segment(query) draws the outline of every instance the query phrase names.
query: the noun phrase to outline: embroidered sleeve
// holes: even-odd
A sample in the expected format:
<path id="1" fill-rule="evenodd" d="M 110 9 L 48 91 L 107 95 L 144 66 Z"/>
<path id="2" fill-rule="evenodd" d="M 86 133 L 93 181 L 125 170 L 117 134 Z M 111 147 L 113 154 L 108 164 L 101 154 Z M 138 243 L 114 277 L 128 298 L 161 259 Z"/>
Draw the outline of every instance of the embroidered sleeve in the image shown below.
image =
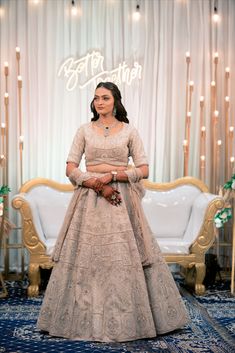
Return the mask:
<path id="1" fill-rule="evenodd" d="M 79 165 L 83 154 L 85 149 L 85 143 L 84 130 L 82 125 L 77 131 L 74 137 L 69 153 L 66 161 L 67 163 L 70 162 L 76 163 Z"/>
<path id="2" fill-rule="evenodd" d="M 129 145 L 129 153 L 133 160 L 135 167 L 148 164 L 148 160 L 144 149 L 143 143 L 137 130 L 134 128 L 130 136 Z"/>

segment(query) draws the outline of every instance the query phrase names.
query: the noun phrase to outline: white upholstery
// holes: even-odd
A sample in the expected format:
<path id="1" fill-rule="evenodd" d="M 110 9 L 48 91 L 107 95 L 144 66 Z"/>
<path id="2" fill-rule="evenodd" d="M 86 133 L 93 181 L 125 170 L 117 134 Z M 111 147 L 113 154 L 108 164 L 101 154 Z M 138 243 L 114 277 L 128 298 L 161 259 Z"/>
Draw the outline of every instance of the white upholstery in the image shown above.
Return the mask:
<path id="1" fill-rule="evenodd" d="M 168 191 L 163 191 L 147 190 L 142 202 L 143 208 L 153 233 L 157 240 L 163 253 L 174 254 L 188 254 L 190 245 L 194 242 L 198 234 L 203 221 L 206 209 L 210 201 L 218 196 L 204 193 L 196 187 L 192 185 L 182 185 Z M 45 245 L 47 250 L 47 254 L 51 254 L 54 245 L 60 229 L 69 203 L 72 196 L 72 192 L 62 192 L 44 185 L 40 185 L 33 188 L 24 194 L 17 195 L 14 197 L 22 197 L 29 203 L 31 207 L 34 225 L 40 239 Z"/>
<path id="2" fill-rule="evenodd" d="M 162 252 L 170 254 L 188 254 L 190 245 L 194 242 L 198 235 L 204 219 L 205 212 L 210 201 L 219 196 L 201 192 L 197 187 L 190 185 L 182 185 L 168 191 L 164 191 L 146 190 L 146 194 L 142 202 L 146 217 L 149 223 L 153 233 L 157 240 Z"/>
<path id="3" fill-rule="evenodd" d="M 58 235 L 60 229 L 62 225 L 65 215 L 67 209 L 72 196 L 72 192 L 61 192 L 59 191 L 44 185 L 40 185 L 25 193 L 24 196 L 25 200 L 29 203 L 31 207 L 34 225 L 41 241 L 45 244 L 47 250 L 47 254 L 51 254 Z"/>

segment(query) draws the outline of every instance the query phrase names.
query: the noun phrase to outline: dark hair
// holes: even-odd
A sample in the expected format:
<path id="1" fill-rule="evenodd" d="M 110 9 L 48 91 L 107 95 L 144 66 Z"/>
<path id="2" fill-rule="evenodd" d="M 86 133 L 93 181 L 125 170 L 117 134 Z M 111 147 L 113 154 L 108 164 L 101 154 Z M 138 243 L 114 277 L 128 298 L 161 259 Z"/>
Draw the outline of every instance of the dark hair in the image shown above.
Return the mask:
<path id="1" fill-rule="evenodd" d="M 112 95 L 114 98 L 114 107 L 116 111 L 115 118 L 116 116 L 116 119 L 122 122 L 129 123 L 129 121 L 127 117 L 127 113 L 121 101 L 122 97 L 121 96 L 120 89 L 119 91 L 118 86 L 111 82 L 101 82 L 97 85 L 96 89 L 103 87 L 111 91 Z M 90 105 L 91 110 L 93 114 L 93 119 L 92 117 L 91 121 L 95 121 L 98 120 L 99 116 L 99 115 L 96 111 L 94 105 L 94 99 L 93 99 Z"/>

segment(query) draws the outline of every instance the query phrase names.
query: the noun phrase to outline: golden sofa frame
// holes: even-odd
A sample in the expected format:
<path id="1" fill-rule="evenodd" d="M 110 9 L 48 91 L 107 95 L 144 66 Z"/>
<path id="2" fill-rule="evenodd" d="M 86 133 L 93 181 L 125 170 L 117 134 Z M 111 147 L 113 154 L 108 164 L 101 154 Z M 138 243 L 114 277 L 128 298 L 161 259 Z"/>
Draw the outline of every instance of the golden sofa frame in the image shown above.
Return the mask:
<path id="1" fill-rule="evenodd" d="M 42 185 L 52 188 L 61 192 L 73 192 L 73 185 L 59 183 L 48 179 L 40 178 L 36 178 L 27 182 L 20 188 L 19 193 L 13 199 L 12 204 L 15 209 L 20 211 L 22 219 L 23 237 L 24 244 L 30 255 L 28 272 L 30 284 L 28 288 L 28 296 L 37 296 L 39 293 L 39 287 L 41 282 L 40 273 L 40 268 L 45 269 L 49 269 L 53 267 L 53 263 L 50 258 L 46 253 L 46 247 L 40 239 L 34 225 L 32 211 L 30 206 L 23 196 L 33 188 Z M 180 264 L 185 271 L 185 278 L 187 283 L 195 288 L 196 294 L 201 295 L 206 291 L 203 282 L 205 275 L 205 254 L 212 245 L 215 239 L 214 223 L 213 219 L 216 212 L 224 206 L 224 201 L 220 196 L 211 201 L 207 208 L 202 226 L 196 239 L 190 247 L 189 253 L 185 254 L 170 254 L 164 253 L 164 258 L 168 264 Z M 167 191 L 182 185 L 193 185 L 203 192 L 207 193 L 208 189 L 204 183 L 196 178 L 188 177 L 184 177 L 168 183 L 154 183 L 147 180 L 143 182 L 146 189 L 160 191 Z"/>

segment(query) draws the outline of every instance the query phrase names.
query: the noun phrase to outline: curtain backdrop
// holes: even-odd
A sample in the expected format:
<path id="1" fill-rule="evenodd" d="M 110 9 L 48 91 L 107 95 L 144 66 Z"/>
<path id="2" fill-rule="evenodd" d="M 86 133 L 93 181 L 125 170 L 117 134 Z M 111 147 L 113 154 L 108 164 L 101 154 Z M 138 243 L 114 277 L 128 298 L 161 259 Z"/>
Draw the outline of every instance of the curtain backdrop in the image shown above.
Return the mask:
<path id="1" fill-rule="evenodd" d="M 101 69 L 111 71 L 124 62 L 131 69 L 137 63 L 142 66 L 141 76 L 132 79 L 131 84 L 123 83 L 118 84 L 121 91 L 130 122 L 137 127 L 143 139 L 150 165 L 150 180 L 164 182 L 183 176 L 183 150 L 182 143 L 185 137 L 186 73 L 185 52 L 189 51 L 191 56 L 190 79 L 194 81 L 194 88 L 192 96 L 191 137 L 189 168 L 189 175 L 199 177 L 200 106 L 199 101 L 201 95 L 205 95 L 205 123 L 207 130 L 207 143 L 209 147 L 210 129 L 210 82 L 214 79 L 213 64 L 213 53 L 218 50 L 219 55 L 217 85 L 218 89 L 217 108 L 219 112 L 219 133 L 222 140 L 220 166 L 219 170 L 221 183 L 224 183 L 224 103 L 225 67 L 230 66 L 229 94 L 230 98 L 229 113 L 231 124 L 235 126 L 235 79 L 234 75 L 235 61 L 235 0 L 225 0 L 74 0 L 79 12 L 76 16 L 71 15 L 71 0 L 0 0 L 0 97 L 1 123 L 5 120 L 4 105 L 5 81 L 4 72 L 4 62 L 9 61 L 9 80 L 8 84 L 9 100 L 9 183 L 14 195 L 20 186 L 19 156 L 19 138 L 17 82 L 17 71 L 15 47 L 19 45 L 21 54 L 20 69 L 23 83 L 22 94 L 22 133 L 24 137 L 23 162 L 23 182 L 34 177 L 46 177 L 62 182 L 67 182 L 65 175 L 65 161 L 76 129 L 83 123 L 90 121 L 91 115 L 89 106 L 93 97 L 95 84 L 91 82 L 81 89 L 78 85 L 70 92 L 66 88 L 68 77 L 58 76 L 58 71 L 63 62 L 70 57 L 78 59 L 86 57 L 88 53 L 99 52 L 103 59 L 96 58 L 96 69 L 92 68 L 88 59 L 80 76 L 80 85 L 93 78 Z M 210 148 L 206 149 L 207 166 L 206 171 L 206 183 L 210 182 Z M 217 25 L 213 24 L 212 17 L 215 5 L 221 18 Z M 131 19 L 138 3 L 141 17 L 138 22 Z M 215 25 L 218 29 L 216 36 Z"/>
<path id="2" fill-rule="evenodd" d="M 213 23 L 211 19 L 215 2 L 208 0 L 148 0 L 144 1 L 120 0 L 88 0 L 74 1 L 79 8 L 79 14 L 73 17 L 70 12 L 71 0 L 31 0 L 1 0 L 1 13 L 0 17 L 1 31 L 1 116 L 4 121 L 4 111 L 3 98 L 5 91 L 3 69 L 5 60 L 9 62 L 9 87 L 10 131 L 9 180 L 12 188 L 19 187 L 17 100 L 17 81 L 15 47 L 19 45 L 21 52 L 21 73 L 23 82 L 22 97 L 22 127 L 24 138 L 23 165 L 23 181 L 38 176 L 50 178 L 60 181 L 65 181 L 65 160 L 73 137 L 80 124 L 90 121 L 91 115 L 89 105 L 94 93 L 94 82 L 82 89 L 77 86 L 73 91 L 66 91 L 67 78 L 58 77 L 59 66 L 69 57 L 81 58 L 94 51 L 99 51 L 104 58 L 103 65 L 104 70 L 112 70 L 125 61 L 130 68 L 137 62 L 142 66 L 141 79 L 133 79 L 131 86 L 125 83 L 119 84 L 130 121 L 138 128 L 143 139 L 150 163 L 150 179 L 157 181 L 168 181 L 183 176 L 183 153 L 182 142 L 184 138 L 186 88 L 186 67 L 185 52 L 190 51 L 192 61 L 190 79 L 194 81 L 194 89 L 192 97 L 191 139 L 189 175 L 199 176 L 199 139 L 200 133 L 199 122 L 199 95 L 205 95 L 205 110 L 206 126 L 210 131 L 210 83 L 213 78 L 213 53 L 217 50 L 219 54 L 218 75 L 218 109 L 220 113 L 221 130 L 223 126 L 224 94 L 224 75 L 225 67 L 229 66 L 231 70 L 230 90 L 230 116 L 234 120 L 235 83 L 234 76 L 235 58 L 234 54 L 235 42 L 235 0 L 223 0 L 216 2 L 221 19 L 218 25 L 218 37 L 216 45 Z M 140 21 L 132 21 L 132 15 L 138 2 L 140 6 Z M 208 183 L 210 170 L 206 172 Z M 89 78 L 93 77 L 90 71 Z"/>

